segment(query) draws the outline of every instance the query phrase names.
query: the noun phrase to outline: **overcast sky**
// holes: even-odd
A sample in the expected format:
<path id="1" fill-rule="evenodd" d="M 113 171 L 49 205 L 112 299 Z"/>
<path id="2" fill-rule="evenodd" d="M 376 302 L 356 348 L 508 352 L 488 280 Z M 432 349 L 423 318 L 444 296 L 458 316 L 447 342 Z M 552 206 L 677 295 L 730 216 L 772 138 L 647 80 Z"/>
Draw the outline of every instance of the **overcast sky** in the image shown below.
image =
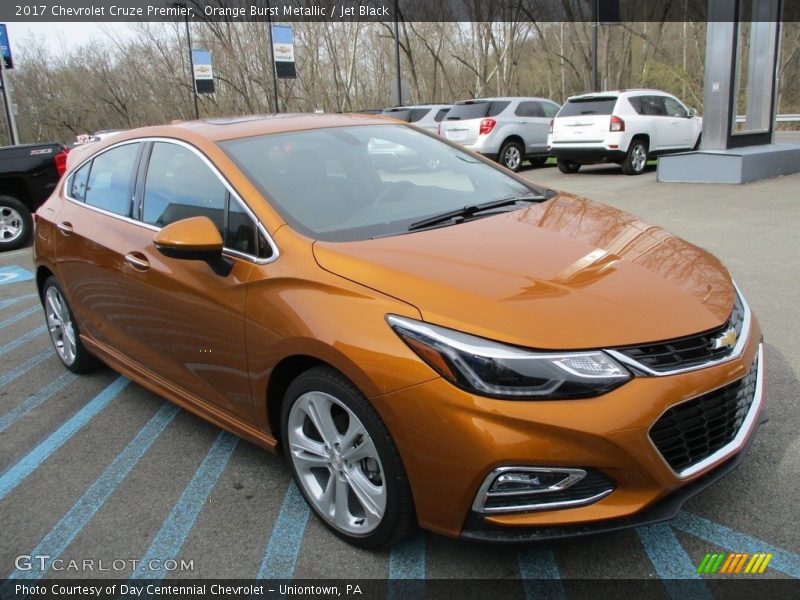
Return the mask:
<path id="1" fill-rule="evenodd" d="M 94 39 L 107 39 L 109 33 L 122 37 L 132 36 L 134 32 L 127 23 L 105 23 L 83 22 L 64 23 L 48 22 L 8 22 L 7 28 L 13 54 L 22 46 L 23 41 L 33 36 L 45 40 L 50 50 L 54 52 L 64 47 L 68 49 L 78 47 Z"/>

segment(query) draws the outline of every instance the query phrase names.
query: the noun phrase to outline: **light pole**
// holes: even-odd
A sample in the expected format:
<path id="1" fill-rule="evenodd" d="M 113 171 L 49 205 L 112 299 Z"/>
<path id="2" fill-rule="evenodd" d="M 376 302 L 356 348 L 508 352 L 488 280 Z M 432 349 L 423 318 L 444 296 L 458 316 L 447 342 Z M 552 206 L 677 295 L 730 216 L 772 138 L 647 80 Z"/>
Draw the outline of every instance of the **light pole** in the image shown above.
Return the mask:
<path id="1" fill-rule="evenodd" d="M 2 85 L 2 91 L 11 145 L 17 145 L 19 142 L 19 138 L 13 111 L 11 96 L 8 83 L 6 76 L 5 57 L 0 54 L 0 85 Z"/>
<path id="2" fill-rule="evenodd" d="M 268 11 L 267 16 L 268 38 L 273 79 L 273 91 L 274 97 L 275 113 L 279 113 L 278 86 L 277 81 L 278 79 L 277 68 L 274 55 L 274 45 L 272 31 L 272 25 L 270 13 L 270 2 L 267 0 L 267 5 Z"/>
<path id="3" fill-rule="evenodd" d="M 398 0 L 394 0 L 394 26 L 395 48 L 396 76 L 396 88 L 397 106 L 403 106 L 402 96 L 400 55 L 399 38 L 399 4 Z"/>
<path id="4" fill-rule="evenodd" d="M 186 2 L 173 2 L 172 6 L 183 9 L 188 50 L 189 64 L 189 78 L 194 104 L 195 112 L 195 116 L 199 121 L 199 111 L 198 96 L 195 83 L 194 82 L 194 66 L 192 50 L 192 42 L 189 21 L 189 14 L 188 7 Z"/>

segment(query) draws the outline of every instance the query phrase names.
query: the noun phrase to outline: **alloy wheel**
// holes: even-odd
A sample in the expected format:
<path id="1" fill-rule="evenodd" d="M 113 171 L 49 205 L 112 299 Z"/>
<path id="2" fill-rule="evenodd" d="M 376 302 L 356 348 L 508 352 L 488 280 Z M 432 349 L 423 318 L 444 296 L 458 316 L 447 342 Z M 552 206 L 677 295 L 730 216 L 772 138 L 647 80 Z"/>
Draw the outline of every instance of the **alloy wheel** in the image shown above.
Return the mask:
<path id="1" fill-rule="evenodd" d="M 318 513 L 334 528 L 348 535 L 365 535 L 375 530 L 380 524 L 386 511 L 387 491 L 383 467 L 375 445 L 362 421 L 346 406 L 332 395 L 319 391 L 310 391 L 300 396 L 291 407 L 288 418 L 288 437 L 289 451 L 299 482 Z"/>
<path id="2" fill-rule="evenodd" d="M 48 329 L 55 349 L 62 361 L 68 366 L 73 364 L 76 358 L 76 339 L 74 327 L 66 304 L 58 289 L 51 285 L 45 292 L 45 310 Z"/>
<path id="3" fill-rule="evenodd" d="M 631 163 L 635 171 L 638 172 L 642 171 L 645 167 L 647 160 L 647 154 L 643 145 L 638 143 L 633 149 Z"/>
<path id="4" fill-rule="evenodd" d="M 503 162 L 506 167 L 512 170 L 518 169 L 521 164 L 522 160 L 520 151 L 516 146 L 510 145 L 505 151 L 503 157 Z"/>
<path id="5" fill-rule="evenodd" d="M 18 211 L 13 208 L 3 205 L 0 209 L 0 240 L 7 243 L 15 241 L 22 235 L 24 228 L 24 224 L 22 216 Z"/>

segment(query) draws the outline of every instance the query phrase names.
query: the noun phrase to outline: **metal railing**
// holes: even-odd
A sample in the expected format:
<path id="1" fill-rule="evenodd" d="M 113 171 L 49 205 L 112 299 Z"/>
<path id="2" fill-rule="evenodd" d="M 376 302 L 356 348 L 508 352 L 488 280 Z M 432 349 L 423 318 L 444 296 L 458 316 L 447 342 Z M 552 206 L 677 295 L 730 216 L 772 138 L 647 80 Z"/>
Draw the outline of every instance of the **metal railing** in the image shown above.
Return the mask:
<path id="1" fill-rule="evenodd" d="M 800 122 L 800 114 L 780 114 L 776 116 L 776 122 Z M 737 115 L 736 122 L 745 122 L 746 119 L 745 115 Z"/>

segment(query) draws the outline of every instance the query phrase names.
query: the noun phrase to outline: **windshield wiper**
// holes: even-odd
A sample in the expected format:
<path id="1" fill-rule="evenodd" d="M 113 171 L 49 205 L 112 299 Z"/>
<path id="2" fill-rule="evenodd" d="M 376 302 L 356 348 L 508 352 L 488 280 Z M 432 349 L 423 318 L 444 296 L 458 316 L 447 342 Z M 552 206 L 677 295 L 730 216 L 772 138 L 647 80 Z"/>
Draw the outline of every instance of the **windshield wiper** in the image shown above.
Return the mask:
<path id="1" fill-rule="evenodd" d="M 547 199 L 543 196 L 531 194 L 526 194 L 521 196 L 516 196 L 504 198 L 480 204 L 465 206 L 465 207 L 430 217 L 410 224 L 407 230 L 414 231 L 446 223 L 451 221 L 454 223 L 462 222 L 469 218 L 477 215 L 481 213 L 508 206 L 513 206 L 520 202 L 529 203 L 541 202 Z"/>

